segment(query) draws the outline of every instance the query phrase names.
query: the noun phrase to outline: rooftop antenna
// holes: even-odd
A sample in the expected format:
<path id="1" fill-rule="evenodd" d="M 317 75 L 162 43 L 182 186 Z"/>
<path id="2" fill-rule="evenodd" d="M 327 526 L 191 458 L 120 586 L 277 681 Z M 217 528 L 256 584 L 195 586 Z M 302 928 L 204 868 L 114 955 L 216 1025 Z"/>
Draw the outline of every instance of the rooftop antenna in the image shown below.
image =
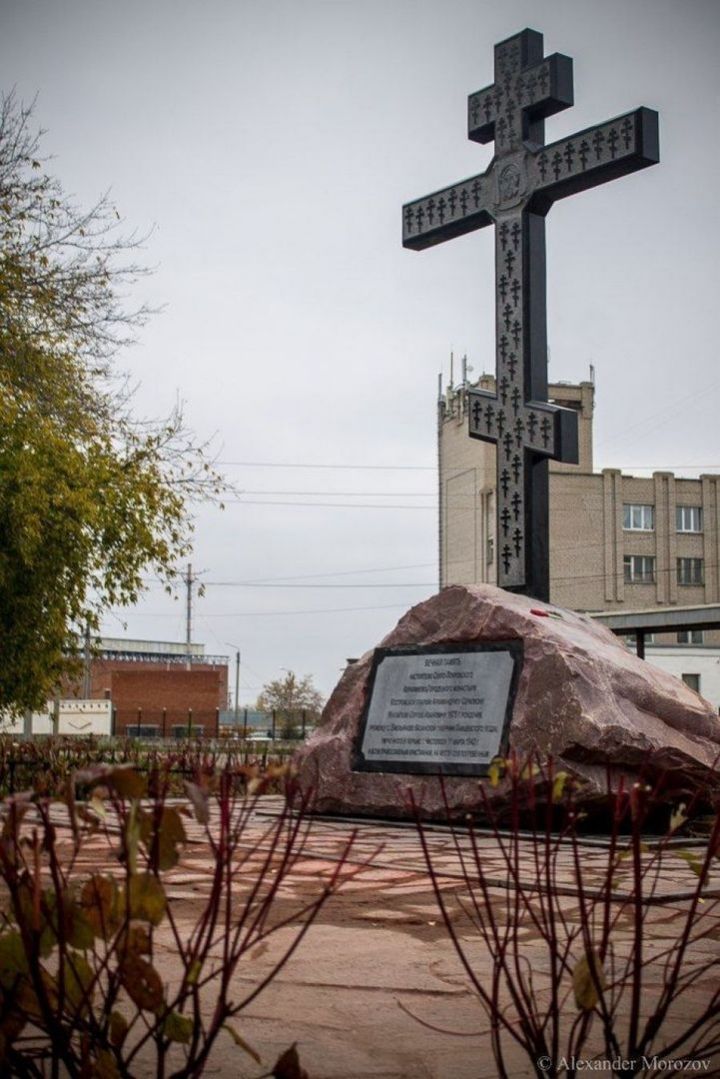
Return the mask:
<path id="1" fill-rule="evenodd" d="M 443 394 L 442 382 L 443 376 L 441 370 L 438 374 L 438 401 L 441 401 Z"/>
<path id="2" fill-rule="evenodd" d="M 590 381 L 593 386 L 595 385 L 595 366 L 591 363 L 589 366 L 589 375 Z"/>
<path id="3" fill-rule="evenodd" d="M 453 389 L 454 379 L 454 357 L 453 352 L 451 349 L 450 358 L 450 372 L 449 389 Z"/>

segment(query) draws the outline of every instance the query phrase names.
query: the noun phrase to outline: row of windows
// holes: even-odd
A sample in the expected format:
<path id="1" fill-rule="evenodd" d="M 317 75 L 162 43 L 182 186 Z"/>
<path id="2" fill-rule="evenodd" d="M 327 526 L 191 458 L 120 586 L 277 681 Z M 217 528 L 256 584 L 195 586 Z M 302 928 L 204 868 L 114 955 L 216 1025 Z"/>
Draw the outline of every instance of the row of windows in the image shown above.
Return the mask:
<path id="1" fill-rule="evenodd" d="M 160 737 L 160 726 L 157 724 L 139 724 L 127 724 L 124 732 L 126 737 L 136 737 L 146 739 Z M 182 739 L 188 736 L 188 723 L 180 725 L 172 725 L 170 729 L 170 737 Z M 192 737 L 201 737 L 204 733 L 204 729 L 202 726 L 192 728 Z"/>
<path id="2" fill-rule="evenodd" d="M 628 583 L 654 583 L 656 579 L 656 560 L 654 556 L 636 555 L 626 555 L 623 560 L 624 570 L 624 580 Z M 704 561 L 700 558 L 685 558 L 676 559 L 677 581 L 679 585 L 704 585 Z"/>
<path id="3" fill-rule="evenodd" d="M 655 525 L 655 506 L 648 504 L 624 504 L 623 509 L 623 526 L 624 530 L 641 531 L 654 531 Z M 692 506 L 676 506 L 676 531 L 682 533 L 700 533 L 703 529 L 702 507 Z"/>
<path id="4" fill-rule="evenodd" d="M 704 631 L 700 629 L 687 630 L 677 631 L 676 638 L 678 644 L 685 644 L 700 645 L 704 644 Z M 647 645 L 651 645 L 656 643 L 656 637 L 655 633 L 646 633 L 644 638 Z M 623 639 L 628 646 L 634 647 L 635 643 L 635 635 L 631 634 L 623 637 Z"/>

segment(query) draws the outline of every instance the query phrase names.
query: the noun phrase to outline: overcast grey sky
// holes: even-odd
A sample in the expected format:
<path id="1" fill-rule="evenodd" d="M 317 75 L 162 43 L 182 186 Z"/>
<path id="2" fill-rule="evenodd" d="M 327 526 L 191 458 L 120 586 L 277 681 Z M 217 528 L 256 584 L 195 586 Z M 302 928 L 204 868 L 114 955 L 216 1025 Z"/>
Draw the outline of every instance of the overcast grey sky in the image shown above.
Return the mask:
<path id="1" fill-rule="evenodd" d="M 720 383 L 717 359 L 718 139 L 720 4 L 717 0 L 209 0 L 0 0 L 2 86 L 36 102 L 56 171 L 66 188 L 87 204 L 108 187 L 129 224 L 155 228 L 146 257 L 158 270 L 142 287 L 149 302 L 166 306 L 121 361 L 142 382 L 137 403 L 146 414 L 168 411 L 179 392 L 196 432 L 215 438 L 226 471 L 245 492 L 240 504 L 198 512 L 194 564 L 208 588 L 196 604 L 195 636 L 213 653 L 242 649 L 241 704 L 253 700 L 263 682 L 289 668 L 315 675 L 319 688 L 329 693 L 345 660 L 373 646 L 408 606 L 435 591 L 437 555 L 435 403 L 438 371 L 465 351 L 476 375 L 493 368 L 493 240 L 490 228 L 418 254 L 401 249 L 401 204 L 487 167 L 493 149 L 466 140 L 466 95 L 492 82 L 494 43 L 529 25 L 545 34 L 545 53 L 563 52 L 574 58 L 576 105 L 546 122 L 548 142 L 643 104 L 660 110 L 661 165 L 562 201 L 548 217 L 548 327 L 551 379 L 580 380 L 596 369 L 596 467 L 671 468 L 687 476 L 720 469 L 717 429 Z M 152 589 L 137 609 L 106 620 L 107 634 L 183 640 L 185 606 Z"/>

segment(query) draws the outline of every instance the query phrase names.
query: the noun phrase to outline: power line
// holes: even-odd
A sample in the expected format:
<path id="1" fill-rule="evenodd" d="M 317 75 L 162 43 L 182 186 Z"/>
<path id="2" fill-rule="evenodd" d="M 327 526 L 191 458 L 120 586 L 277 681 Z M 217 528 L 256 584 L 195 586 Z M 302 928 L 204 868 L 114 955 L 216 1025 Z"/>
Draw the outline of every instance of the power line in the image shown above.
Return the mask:
<path id="1" fill-rule="evenodd" d="M 314 582 L 321 578 L 336 576 L 347 576 L 376 572 L 392 572 L 408 569 L 434 567 L 435 561 L 418 564 L 325 572 L 318 574 L 244 580 L 240 579 L 215 581 L 209 580 L 203 582 L 205 587 L 288 588 L 324 589 L 329 588 L 360 588 L 373 589 L 415 587 L 419 588 L 434 587 L 436 582 L 404 582 L 298 583 L 306 580 Z M 580 580 L 596 580 L 614 576 L 605 572 L 596 574 L 575 574 L 561 577 L 553 575 L 552 581 Z M 551 545 L 550 555 L 578 551 L 577 545 L 563 546 Z M 606 546 L 604 541 L 593 543 L 585 543 L 581 546 L 585 551 L 602 549 Z M 676 574 L 677 565 L 670 565 L 664 569 L 656 569 L 656 577 L 660 574 Z M 470 558 L 456 558 L 445 562 L 446 566 L 456 566 L 473 560 Z M 718 568 L 718 564 L 701 559 L 705 570 Z M 624 549 L 623 557 L 639 556 L 645 553 Z M 674 561 L 686 557 L 697 557 L 692 555 L 677 555 Z M 145 578 L 149 581 L 161 583 L 158 578 Z M 702 587 L 702 585 L 683 585 L 680 587 Z M 658 557 L 652 554 L 647 557 Z"/>
<path id="2" fill-rule="evenodd" d="M 225 504 L 297 508 L 349 508 L 353 509 L 412 510 L 437 511 L 437 503 L 423 505 L 408 503 L 378 503 L 322 501 L 308 501 L 304 499 L 292 501 L 281 499 L 250 499 L 240 496 L 223 499 Z M 624 466 L 618 470 L 627 475 L 631 471 L 671 471 L 681 468 L 703 469 L 720 468 L 720 464 L 716 465 L 699 464 L 695 465 L 644 465 Z M 385 494 L 381 492 L 337 492 L 338 497 L 367 497 L 373 495 L 383 497 L 423 497 L 437 499 L 437 492 L 389 492 Z M 474 507 L 474 501 L 461 495 L 450 497 L 448 501 L 456 506 Z M 328 491 L 316 493 L 331 496 L 336 493 Z M 451 473 L 446 480 L 453 478 Z"/>
<path id="3" fill-rule="evenodd" d="M 335 571 L 328 571 L 317 574 L 299 575 L 299 574 L 283 577 L 259 578 L 249 583 L 260 583 L 276 581 L 289 581 L 296 580 L 313 579 L 336 576 L 343 576 L 377 572 L 392 572 L 402 570 L 421 568 L 426 568 L 432 566 L 436 566 L 436 561 L 417 564 L 408 564 L 399 566 L 383 567 L 373 567 L 369 568 Z"/>
<path id="4" fill-rule="evenodd" d="M 246 495 L 302 496 L 367 497 L 437 497 L 437 490 L 427 491 L 354 491 L 312 490 L 308 491 L 296 490 L 269 490 L 263 489 L 257 490 L 243 489 L 240 493 L 239 497 Z"/>
<path id="5" fill-rule="evenodd" d="M 436 582 L 428 582 L 366 583 L 332 584 L 285 585 L 281 583 L 267 585 L 267 587 L 342 588 L 362 588 L 373 589 L 391 587 L 435 588 Z M 614 579 L 618 573 L 604 572 L 588 574 L 551 575 L 551 583 L 558 582 L 577 581 L 581 582 Z M 656 568 L 653 581 L 623 581 L 627 585 L 652 585 L 657 583 L 658 578 L 674 576 L 677 574 L 677 565 L 672 564 L 663 568 Z M 206 583 L 227 587 L 234 586 L 245 587 L 248 582 L 236 581 Z M 717 569 L 719 564 L 702 559 L 704 571 Z M 678 588 L 702 588 L 705 584 L 682 584 L 678 582 Z M 446 565 L 458 565 L 470 560 L 454 559 Z M 554 548 L 555 551 L 575 551 L 577 547 Z M 605 544 L 587 544 L 583 547 L 601 547 Z M 634 552 L 626 552 L 624 557 L 632 557 Z M 266 587 L 260 581 L 256 587 Z M 385 609 L 381 607 L 361 609 Z M 268 614 L 273 612 L 262 612 Z"/>
<path id="6" fill-rule="evenodd" d="M 297 615 L 335 613 L 351 613 L 363 611 L 370 611 L 396 609 L 407 610 L 407 603 L 396 603 L 395 604 L 349 608 L 311 609 L 306 610 L 238 612 L 224 613 L 207 613 L 203 616 L 207 619 L 216 618 L 255 617 Z M 167 617 L 166 612 L 133 612 L 133 617 L 145 617 L 162 618 Z"/>
<path id="7" fill-rule="evenodd" d="M 217 466 L 258 467 L 281 468 L 314 469 L 365 470 L 406 471 L 436 471 L 436 465 L 426 466 L 408 465 L 362 464 L 314 463 L 284 462 L 252 461 L 227 461 L 219 460 L 214 462 Z"/>
<path id="8" fill-rule="evenodd" d="M 210 614 L 206 617 L 214 618 L 257 617 L 283 617 L 291 615 L 305 615 L 335 613 L 352 613 L 364 611 L 375 611 L 393 609 L 407 610 L 407 604 L 391 604 L 387 605 L 347 608 L 338 608 L 279 611 L 257 611 Z"/>
<path id="9" fill-rule="evenodd" d="M 266 577 L 252 579 L 246 582 L 238 580 L 229 583 L 237 584 L 241 583 L 258 584 L 287 581 L 299 581 L 338 576 L 345 576 L 381 572 L 392 572 L 413 569 L 433 567 L 437 566 L 437 561 L 430 562 L 380 567 L 368 567 L 356 569 L 350 569 L 335 571 L 328 571 L 312 574 L 297 574 L 280 577 Z M 151 577 L 144 577 L 143 582 L 166 584 L 161 578 L 155 576 Z"/>
<path id="10" fill-rule="evenodd" d="M 426 466 L 378 464 L 371 465 L 361 464 L 313 463 L 252 461 L 228 461 L 218 460 L 213 463 L 220 467 L 252 467 L 318 470 L 383 471 L 424 471 L 437 472 L 437 465 Z M 720 463 L 705 464 L 697 463 L 683 463 L 679 464 L 650 464 L 646 465 L 628 464 L 612 467 L 617 467 L 624 471 L 628 471 L 632 469 L 651 470 L 670 470 L 680 468 L 720 468 Z M 605 436 L 608 442 L 618 440 Z M 600 441 L 597 446 L 602 446 L 606 442 Z M 313 492 L 298 492 L 308 494 Z"/>
<path id="11" fill-rule="evenodd" d="M 605 466 L 608 467 L 616 467 L 623 472 L 628 472 L 632 470 L 641 471 L 673 471 L 681 468 L 698 469 L 720 469 L 720 463 L 707 464 L 693 463 L 678 463 L 676 464 L 664 464 L 642 465 L 637 464 L 620 466 Z"/>
<path id="12" fill-rule="evenodd" d="M 380 509 L 393 509 L 400 510 L 415 509 L 436 511 L 436 506 L 418 505 L 351 503 L 329 502 L 291 502 L 271 500 L 260 501 L 256 500 L 248 500 L 240 498 L 226 498 L 222 501 L 226 504 L 272 506 L 323 508 L 344 508 L 363 509 L 367 508 Z"/>
<path id="13" fill-rule="evenodd" d="M 433 587 L 437 581 L 425 582 L 400 582 L 394 583 L 390 582 L 352 583 L 315 583 L 311 584 L 247 582 L 243 581 L 207 581 L 204 586 L 229 587 L 267 588 L 278 588 L 282 589 L 295 588 L 311 589 L 340 588 L 363 588 L 367 589 L 380 588 L 428 587 Z"/>
<path id="14" fill-rule="evenodd" d="M 643 438 L 663 424 L 669 415 L 675 415 L 681 406 L 700 396 L 707 395 L 710 390 L 714 390 L 720 384 L 717 380 L 699 389 L 696 389 L 678 399 L 671 405 L 666 406 L 618 432 L 604 437 L 606 441 L 600 440 L 600 447 L 612 441 L 614 446 L 618 441 L 622 444 L 628 437 L 638 430 L 645 429 L 642 433 Z M 646 425 L 657 420 L 652 427 L 646 428 Z"/>
<path id="15" fill-rule="evenodd" d="M 319 608 L 276 611 L 241 611 L 225 613 L 205 613 L 204 618 L 282 617 L 296 615 L 350 613 L 396 609 L 407 610 L 407 603 L 387 604 L 348 608 Z M 594 574 L 551 575 L 551 587 L 557 583 L 602 581 L 615 578 L 617 574 L 600 573 Z M 657 584 L 659 576 L 677 573 L 676 567 L 671 566 L 666 569 L 655 571 L 655 580 L 646 582 L 622 580 L 624 585 L 646 585 L 651 587 Z M 168 617 L 164 612 L 133 612 L 133 617 Z M 701 588 L 705 585 L 678 585 L 679 588 Z M 435 587 L 435 581 L 427 585 L 414 584 L 410 587 Z M 705 563 L 705 569 L 717 569 L 717 564 Z M 375 585 L 365 585 L 357 587 L 378 587 Z M 457 564 L 458 559 L 451 564 Z M 658 605 L 653 603 L 650 607 Z"/>

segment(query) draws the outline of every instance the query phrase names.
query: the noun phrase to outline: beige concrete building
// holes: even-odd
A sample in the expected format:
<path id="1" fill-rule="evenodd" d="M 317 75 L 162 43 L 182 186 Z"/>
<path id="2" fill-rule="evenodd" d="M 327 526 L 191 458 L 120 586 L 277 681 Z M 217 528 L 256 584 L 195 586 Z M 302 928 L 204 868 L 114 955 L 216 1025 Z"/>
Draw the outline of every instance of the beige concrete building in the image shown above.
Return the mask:
<path id="1" fill-rule="evenodd" d="M 626 610 L 714 603 L 720 602 L 720 475 L 704 475 L 699 479 L 682 479 L 669 472 L 655 472 L 650 479 L 626 475 L 615 469 L 593 470 L 593 425 L 594 386 L 590 381 L 575 385 L 560 383 L 549 386 L 549 398 L 557 404 L 577 410 L 579 423 L 579 464 L 573 465 L 550 462 L 550 600 L 565 607 L 589 611 Z M 496 521 L 495 517 L 496 447 L 468 436 L 467 386 L 451 388 L 440 398 L 438 417 L 440 503 L 440 585 L 496 581 Z M 484 374 L 475 385 L 494 392 L 495 378 Z"/>

